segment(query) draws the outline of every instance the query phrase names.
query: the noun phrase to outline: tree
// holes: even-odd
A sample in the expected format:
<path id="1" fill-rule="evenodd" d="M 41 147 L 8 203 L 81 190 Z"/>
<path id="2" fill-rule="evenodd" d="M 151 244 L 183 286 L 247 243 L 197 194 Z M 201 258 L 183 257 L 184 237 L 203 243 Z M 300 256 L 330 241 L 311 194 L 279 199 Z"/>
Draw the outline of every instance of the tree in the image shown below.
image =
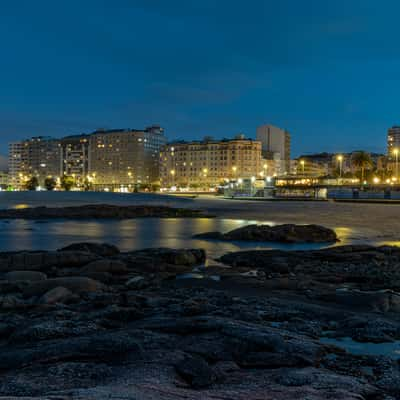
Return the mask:
<path id="1" fill-rule="evenodd" d="M 72 176 L 68 176 L 64 175 L 61 179 L 61 187 L 66 191 L 70 191 L 73 186 L 74 186 L 75 182 L 73 177 Z"/>
<path id="2" fill-rule="evenodd" d="M 159 183 L 152 183 L 151 186 L 151 191 L 154 192 L 158 192 L 160 190 L 161 186 Z"/>
<path id="3" fill-rule="evenodd" d="M 47 177 L 44 182 L 44 185 L 48 191 L 52 191 L 56 187 L 57 183 L 55 179 L 51 177 Z"/>
<path id="4" fill-rule="evenodd" d="M 363 151 L 359 151 L 359 152 L 354 153 L 352 157 L 352 163 L 355 168 L 361 172 L 361 183 L 365 182 L 364 181 L 365 171 L 372 168 L 373 167 L 373 163 L 371 157 L 369 153 Z"/>
<path id="5" fill-rule="evenodd" d="M 38 188 L 39 184 L 38 178 L 34 176 L 35 177 L 31 177 L 25 184 L 25 188 L 30 191 L 34 191 Z"/>

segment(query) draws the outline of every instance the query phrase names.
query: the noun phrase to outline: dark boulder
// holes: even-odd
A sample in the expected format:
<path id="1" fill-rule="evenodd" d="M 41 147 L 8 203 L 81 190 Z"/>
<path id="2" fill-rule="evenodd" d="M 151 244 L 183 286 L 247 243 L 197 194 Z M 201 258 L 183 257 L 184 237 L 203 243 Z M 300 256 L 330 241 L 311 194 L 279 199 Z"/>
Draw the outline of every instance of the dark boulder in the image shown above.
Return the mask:
<path id="1" fill-rule="evenodd" d="M 109 257 L 117 255 L 121 252 L 116 246 L 110 244 L 104 243 L 96 243 L 85 242 L 81 243 L 74 243 L 58 250 L 60 251 L 79 251 L 91 253 L 103 257 Z"/>
<path id="2" fill-rule="evenodd" d="M 127 263 L 128 267 L 149 272 L 158 272 L 165 269 L 169 266 L 177 266 L 180 271 L 182 265 L 183 267 L 199 265 L 205 262 L 206 258 L 206 252 L 202 249 L 181 249 L 159 248 L 152 248 L 141 250 L 128 253 L 123 257 L 123 261 Z"/>
<path id="3" fill-rule="evenodd" d="M 209 365 L 202 357 L 198 356 L 187 355 L 184 359 L 175 366 L 176 370 L 181 377 L 189 384 L 194 388 L 197 389 L 205 388 L 210 386 L 217 381 L 217 375 L 214 371 Z"/>
<path id="4" fill-rule="evenodd" d="M 285 225 L 268 226 L 270 225 L 250 225 L 236 229 L 224 234 L 217 232 L 212 232 L 195 235 L 194 238 L 203 239 L 213 239 L 222 240 L 243 241 L 270 242 L 296 243 L 307 242 L 313 243 L 334 242 L 339 241 L 334 230 L 318 225 L 311 224 L 307 225 L 283 224 Z"/>

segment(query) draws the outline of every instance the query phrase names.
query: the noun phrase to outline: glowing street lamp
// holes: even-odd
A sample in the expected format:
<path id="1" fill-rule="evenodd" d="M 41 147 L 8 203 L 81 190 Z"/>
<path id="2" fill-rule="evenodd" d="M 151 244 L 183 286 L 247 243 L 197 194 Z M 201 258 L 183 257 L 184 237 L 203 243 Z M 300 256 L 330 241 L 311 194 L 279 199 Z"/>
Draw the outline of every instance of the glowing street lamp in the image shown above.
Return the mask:
<path id="1" fill-rule="evenodd" d="M 266 162 L 263 166 L 263 175 L 267 175 L 268 165 Z"/>
<path id="2" fill-rule="evenodd" d="M 339 155 L 338 154 L 337 159 L 339 163 L 339 176 L 341 179 L 342 175 L 342 169 L 343 161 L 343 157 L 342 155 Z"/>
<path id="3" fill-rule="evenodd" d="M 395 174 L 396 180 L 398 179 L 399 175 L 399 157 L 399 150 L 400 149 L 396 148 L 394 150 L 393 148 L 393 153 L 395 156 Z"/>
<path id="4" fill-rule="evenodd" d="M 305 172 L 305 160 L 301 160 L 300 163 L 302 167 L 302 173 L 304 176 Z"/>
<path id="5" fill-rule="evenodd" d="M 234 177 L 236 178 L 237 167 L 235 166 L 233 166 L 232 169 Z"/>

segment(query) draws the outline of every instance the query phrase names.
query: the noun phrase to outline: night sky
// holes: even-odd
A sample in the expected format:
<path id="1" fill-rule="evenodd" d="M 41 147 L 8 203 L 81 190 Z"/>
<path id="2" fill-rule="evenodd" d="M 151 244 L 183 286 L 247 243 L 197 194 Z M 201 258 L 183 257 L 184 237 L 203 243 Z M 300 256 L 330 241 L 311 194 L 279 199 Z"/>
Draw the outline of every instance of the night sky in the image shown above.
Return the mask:
<path id="1" fill-rule="evenodd" d="M 271 123 L 287 129 L 292 133 L 294 154 L 318 151 L 344 151 L 362 148 L 371 151 L 384 151 L 386 131 L 389 126 L 400 123 L 400 45 L 398 23 L 400 5 L 399 1 L 353 0 L 322 1 L 318 0 L 201 0 L 115 0 L 109 1 L 95 0 L 1 1 L 0 18 L 0 153 L 7 153 L 7 142 L 37 135 L 60 136 L 92 131 L 97 128 L 144 127 L 156 122 L 164 127 L 169 138 L 193 139 L 205 136 L 228 137 L 240 132 L 254 138 L 257 125 Z"/>

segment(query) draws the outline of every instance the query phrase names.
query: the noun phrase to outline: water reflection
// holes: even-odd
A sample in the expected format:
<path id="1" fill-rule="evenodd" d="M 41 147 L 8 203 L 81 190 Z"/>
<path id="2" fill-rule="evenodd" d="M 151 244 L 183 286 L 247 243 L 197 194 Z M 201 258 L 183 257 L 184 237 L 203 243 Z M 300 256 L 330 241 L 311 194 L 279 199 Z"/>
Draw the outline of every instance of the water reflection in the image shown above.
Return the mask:
<path id="1" fill-rule="evenodd" d="M 117 245 L 121 250 L 126 251 L 150 247 L 166 247 L 181 248 L 190 247 L 206 249 L 212 259 L 230 251 L 237 251 L 243 249 L 267 249 L 271 248 L 292 249 L 307 249 L 324 247 L 324 245 L 302 244 L 289 245 L 272 243 L 242 242 L 226 242 L 192 239 L 192 235 L 208 231 L 217 231 L 226 232 L 233 229 L 250 224 L 273 224 L 269 221 L 254 221 L 227 219 L 210 219 L 206 218 L 190 219 L 166 219 L 149 218 L 143 219 L 100 221 L 73 221 L 69 220 L 43 221 L 39 222 L 20 220 L 0 222 L 0 247 L 1 251 L 27 249 L 31 250 L 46 249 L 56 249 L 67 245 L 73 242 L 86 241 L 103 241 Z"/>
<path id="2" fill-rule="evenodd" d="M 391 357 L 398 358 L 400 351 L 400 341 L 388 342 L 385 343 L 357 342 L 348 337 L 344 337 L 342 338 L 321 338 L 320 340 L 323 344 L 334 345 L 340 347 L 344 349 L 350 353 L 357 355 L 362 355 L 387 356 Z"/>

